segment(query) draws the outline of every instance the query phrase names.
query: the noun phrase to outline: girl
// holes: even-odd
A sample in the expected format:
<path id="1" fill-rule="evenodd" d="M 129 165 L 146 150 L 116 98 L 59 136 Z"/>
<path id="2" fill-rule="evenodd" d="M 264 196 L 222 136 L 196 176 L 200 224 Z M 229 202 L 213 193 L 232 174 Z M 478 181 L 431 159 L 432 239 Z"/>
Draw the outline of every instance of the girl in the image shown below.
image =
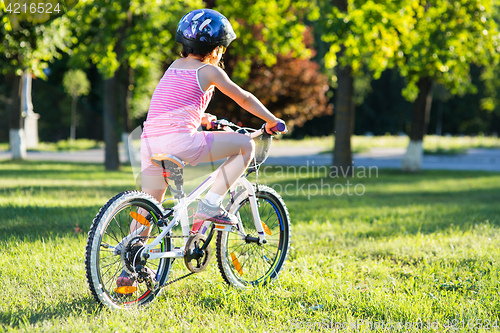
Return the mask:
<path id="1" fill-rule="evenodd" d="M 195 220 L 208 220 L 225 224 L 236 224 L 236 217 L 223 209 L 221 203 L 224 194 L 249 165 L 254 153 L 254 144 L 252 139 L 243 134 L 227 132 L 197 132 L 200 123 L 210 129 L 211 122 L 217 118 L 204 112 L 214 92 L 214 86 L 231 98 L 243 108 L 266 122 L 266 131 L 270 131 L 281 120 L 272 115 L 257 98 L 234 83 L 219 66 L 222 56 L 229 45 L 236 37 L 230 22 L 221 14 L 211 9 L 199 9 L 186 14 L 179 22 L 175 40 L 183 45 L 182 58 L 175 61 L 168 69 L 154 91 L 141 140 L 141 167 L 143 183 L 142 190 L 162 202 L 166 187 L 162 174 L 162 169 L 152 164 L 150 158 L 153 153 L 168 153 L 176 156 L 192 165 L 228 158 L 218 173 L 211 189 L 199 203 Z"/>
<path id="2" fill-rule="evenodd" d="M 243 108 L 265 121 L 268 133 L 280 120 L 275 117 L 251 94 L 232 82 L 219 65 L 223 53 L 236 36 L 230 23 L 224 16 L 214 10 L 202 9 L 187 13 L 179 22 L 175 40 L 183 44 L 182 58 L 175 61 L 167 70 L 154 91 L 141 139 L 141 162 L 142 190 L 161 202 L 167 188 L 162 175 L 163 169 L 153 164 L 150 159 L 154 153 L 166 153 L 171 154 L 192 165 L 227 158 L 216 177 L 211 189 L 199 203 L 195 220 L 207 220 L 224 224 L 237 224 L 237 217 L 227 212 L 221 205 L 223 196 L 229 188 L 247 168 L 254 154 L 254 144 L 252 139 L 246 135 L 232 132 L 197 132 L 198 127 L 202 124 L 210 130 L 211 122 L 217 118 L 204 112 L 214 92 L 214 86 L 231 98 Z M 137 283 L 125 269 L 117 279 L 117 286 L 130 286 Z M 132 222 L 131 231 L 135 230 L 141 225 Z M 147 270 L 149 276 L 154 276 L 154 272 Z M 149 229 L 143 235 L 149 234 Z"/>

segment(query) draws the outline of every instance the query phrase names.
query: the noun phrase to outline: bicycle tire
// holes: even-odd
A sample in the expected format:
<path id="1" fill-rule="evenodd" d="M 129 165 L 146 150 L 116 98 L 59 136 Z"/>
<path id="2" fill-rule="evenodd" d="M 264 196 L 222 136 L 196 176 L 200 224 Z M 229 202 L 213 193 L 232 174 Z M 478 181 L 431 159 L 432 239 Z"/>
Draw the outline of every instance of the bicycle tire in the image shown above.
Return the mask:
<path id="1" fill-rule="evenodd" d="M 265 223 L 271 232 L 271 235 L 266 235 L 267 243 L 260 245 L 254 242 L 247 242 L 241 238 L 238 232 L 219 232 L 217 238 L 217 255 L 219 271 L 226 283 L 238 288 L 244 288 L 255 285 L 262 286 L 267 284 L 276 279 L 282 270 L 289 253 L 291 237 L 290 217 L 284 201 L 277 192 L 268 186 L 259 185 L 256 192 L 261 220 Z M 230 213 L 239 215 L 246 233 L 254 237 L 258 237 L 252 215 L 247 192 L 243 190 L 234 197 L 233 202 L 227 209 Z"/>
<path id="2" fill-rule="evenodd" d="M 124 258 L 121 250 L 119 255 L 109 246 L 116 246 L 130 231 L 130 225 L 133 220 L 129 212 L 137 212 L 138 207 L 145 209 L 157 218 L 162 218 L 162 206 L 152 197 L 146 193 L 135 191 L 127 191 L 116 195 L 107 202 L 99 211 L 95 218 L 88 234 L 85 257 L 86 276 L 90 290 L 95 300 L 106 307 L 113 309 L 133 308 L 145 305 L 153 300 L 161 289 L 148 287 L 146 283 L 138 283 L 136 291 L 130 294 L 124 295 L 116 292 L 116 279 L 124 268 Z M 161 286 L 167 280 L 173 260 L 164 258 L 157 261 L 148 260 L 146 266 L 154 272 L 156 281 Z M 164 238 L 160 244 L 161 251 L 169 251 L 173 248 L 170 238 Z M 156 225 L 152 223 L 150 236 L 157 236 L 161 231 Z"/>

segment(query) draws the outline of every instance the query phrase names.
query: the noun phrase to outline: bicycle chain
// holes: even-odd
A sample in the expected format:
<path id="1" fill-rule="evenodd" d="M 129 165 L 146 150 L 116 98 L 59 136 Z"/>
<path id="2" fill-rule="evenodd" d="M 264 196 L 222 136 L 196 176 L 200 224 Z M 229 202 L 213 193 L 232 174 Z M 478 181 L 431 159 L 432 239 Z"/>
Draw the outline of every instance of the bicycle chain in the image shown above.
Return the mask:
<path id="1" fill-rule="evenodd" d="M 162 289 L 170 285 L 183 279 L 188 277 L 193 274 L 195 274 L 195 272 L 190 272 L 185 275 L 170 281 L 165 284 L 164 284 L 161 286 L 159 286 L 159 289 Z"/>
<path id="2" fill-rule="evenodd" d="M 172 284 L 190 276 L 191 275 L 196 273 L 194 272 L 190 272 L 180 277 L 167 282 L 166 284 L 162 284 L 164 285 L 157 287 L 160 289 L 162 289 Z M 163 238 L 188 238 L 192 236 L 192 235 L 184 235 L 180 236 L 166 236 Z M 148 238 L 152 239 L 157 238 L 152 236 L 148 236 L 143 238 Z"/>
<path id="3" fill-rule="evenodd" d="M 194 235 L 182 235 L 180 236 L 166 236 L 163 238 L 188 238 Z M 157 237 L 153 236 L 140 236 L 140 238 L 156 239 L 155 238 Z"/>

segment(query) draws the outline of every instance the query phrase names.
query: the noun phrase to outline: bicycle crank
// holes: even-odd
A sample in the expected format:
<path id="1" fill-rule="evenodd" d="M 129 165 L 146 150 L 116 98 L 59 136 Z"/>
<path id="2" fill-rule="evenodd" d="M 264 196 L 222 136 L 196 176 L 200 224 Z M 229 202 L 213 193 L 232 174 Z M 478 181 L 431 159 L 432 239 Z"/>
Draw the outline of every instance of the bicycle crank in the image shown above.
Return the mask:
<path id="1" fill-rule="evenodd" d="M 190 237 L 187 242 L 185 248 L 185 253 L 184 259 L 186 266 L 190 271 L 194 273 L 198 273 L 202 271 L 207 267 L 210 260 L 212 254 L 212 250 L 210 246 L 208 246 L 208 242 L 210 242 L 211 237 L 207 238 L 204 234 L 197 234 Z"/>

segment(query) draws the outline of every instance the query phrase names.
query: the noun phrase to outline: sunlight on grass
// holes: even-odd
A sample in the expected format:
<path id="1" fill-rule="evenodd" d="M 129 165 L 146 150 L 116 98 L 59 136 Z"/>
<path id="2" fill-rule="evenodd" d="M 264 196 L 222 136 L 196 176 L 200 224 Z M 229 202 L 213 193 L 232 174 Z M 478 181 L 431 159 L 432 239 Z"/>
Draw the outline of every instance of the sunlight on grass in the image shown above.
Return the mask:
<path id="1" fill-rule="evenodd" d="M 334 325 L 364 323 L 365 332 L 369 322 L 416 323 L 439 323 L 439 332 L 456 326 L 475 320 L 476 325 L 500 325 L 499 265 L 500 249 L 500 173 L 429 171 L 411 175 L 393 170 L 381 170 L 375 175 L 348 179 L 327 177 L 310 169 L 305 178 L 279 172 L 277 167 L 269 168 L 262 180 L 277 190 L 281 189 L 292 219 L 292 252 L 278 280 L 268 287 L 237 290 L 226 285 L 221 278 L 214 257 L 206 271 L 168 286 L 147 309 L 136 311 L 112 312 L 99 308 L 88 290 L 84 265 L 86 234 L 98 209 L 116 193 L 135 188 L 130 169 L 108 173 L 99 165 L 85 164 L 25 162 L 0 162 L 0 209 L 2 216 L 0 227 L 0 252 L 2 256 L 0 283 L 4 296 L 0 304 L 0 326 L 2 331 L 21 330 L 49 332 L 54 331 L 162 331 L 167 327 L 173 331 L 270 332 L 295 330 L 302 332 L 332 330 Z M 309 193 L 315 186 L 346 186 L 347 181 L 364 187 L 364 194 Z M 187 272 L 182 261 L 174 262 L 174 277 Z M 403 329 L 407 332 L 426 331 L 418 328 Z"/>
<path id="2" fill-rule="evenodd" d="M 40 142 L 36 148 L 28 151 L 72 151 L 85 150 L 104 147 L 104 143 L 95 140 L 87 139 L 80 139 L 72 140 L 69 139 L 65 140 L 61 140 L 57 142 Z M 0 143 L 0 151 L 8 151 L 10 148 L 8 143 Z"/>

